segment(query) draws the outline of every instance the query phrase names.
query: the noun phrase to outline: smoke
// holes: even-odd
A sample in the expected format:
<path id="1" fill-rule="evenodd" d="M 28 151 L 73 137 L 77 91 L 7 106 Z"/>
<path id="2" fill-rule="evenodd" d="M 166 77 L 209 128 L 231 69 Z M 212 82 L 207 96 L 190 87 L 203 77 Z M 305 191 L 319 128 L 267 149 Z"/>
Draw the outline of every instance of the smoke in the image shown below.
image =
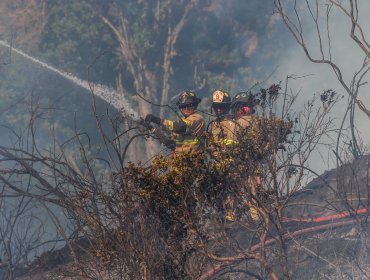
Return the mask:
<path id="1" fill-rule="evenodd" d="M 332 116 L 334 119 L 335 128 L 339 128 L 342 122 L 347 109 L 348 99 L 348 95 L 340 84 L 333 70 L 326 64 L 316 64 L 309 61 L 303 50 L 291 37 L 292 42 L 284 51 L 278 64 L 279 68 L 271 79 L 278 80 L 284 80 L 286 76 L 291 75 L 306 77 L 295 80 L 291 80 L 290 86 L 293 92 L 302 91 L 298 103 L 297 110 L 301 109 L 305 101 L 322 92 L 327 89 L 332 89 L 344 97 L 335 107 Z M 320 1 L 325 3 L 319 4 L 319 12 L 320 34 L 322 42 L 322 50 L 326 57 L 331 57 L 332 61 L 341 69 L 344 81 L 348 84 L 350 84 L 354 76 L 359 70 L 363 64 L 365 56 L 363 52 L 350 37 L 351 21 L 343 13 L 334 6 L 332 8 L 329 19 L 329 32 L 327 32 L 326 17 L 327 5 L 326 1 Z M 303 27 L 305 42 L 314 58 L 320 58 L 321 56 L 318 34 L 306 5 L 301 5 L 298 10 L 300 14 Z M 370 139 L 370 131 L 365 128 L 369 126 L 369 118 L 357 109 L 355 119 L 355 125 L 359 135 L 366 144 Z M 370 26 L 370 2 L 362 0 L 358 1 L 359 13 L 359 22 L 362 26 L 365 33 L 365 38 L 370 38 L 370 31 L 364 27 Z M 334 167 L 335 161 L 329 162 L 322 154 L 326 152 L 329 157 L 335 158 L 330 148 L 325 151 L 321 149 L 321 155 L 316 155 L 312 160 L 312 165 L 316 171 L 320 171 Z M 364 104 L 368 108 L 370 108 L 370 100 L 368 93 L 370 89 L 367 83 L 369 79 L 369 73 L 365 73 L 363 80 L 363 84 L 359 91 L 358 97 Z M 322 140 L 327 143 L 331 142 L 334 143 L 338 139 L 328 137 Z M 345 137 L 340 140 L 340 145 L 344 146 L 348 144 L 348 140 Z M 344 127 L 348 130 L 350 125 L 347 116 Z M 294 21 L 295 17 L 293 13 L 291 17 Z"/>
<path id="2" fill-rule="evenodd" d="M 254 54 L 258 47 L 258 37 L 256 33 L 254 32 L 250 32 L 249 37 L 249 43 L 246 50 L 245 55 L 246 57 L 250 57 Z"/>

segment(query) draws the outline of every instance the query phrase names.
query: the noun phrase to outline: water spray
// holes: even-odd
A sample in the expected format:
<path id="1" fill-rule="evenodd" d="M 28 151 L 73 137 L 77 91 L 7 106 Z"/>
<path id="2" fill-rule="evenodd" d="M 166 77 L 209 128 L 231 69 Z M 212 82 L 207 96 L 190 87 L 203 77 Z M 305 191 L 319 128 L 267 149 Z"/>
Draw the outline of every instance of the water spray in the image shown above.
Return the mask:
<path id="1" fill-rule="evenodd" d="M 78 78 L 72 74 L 65 72 L 54 67 L 36 58 L 31 56 L 16 48 L 12 46 L 8 43 L 0 39 L 0 45 L 9 48 L 18 54 L 33 62 L 38 64 L 47 69 L 61 76 L 75 84 L 85 89 L 106 102 L 111 105 L 122 113 L 126 117 L 128 117 L 135 121 L 139 121 L 140 119 L 136 111 L 134 111 L 126 100 L 114 89 L 100 84 L 90 83 L 87 81 Z"/>

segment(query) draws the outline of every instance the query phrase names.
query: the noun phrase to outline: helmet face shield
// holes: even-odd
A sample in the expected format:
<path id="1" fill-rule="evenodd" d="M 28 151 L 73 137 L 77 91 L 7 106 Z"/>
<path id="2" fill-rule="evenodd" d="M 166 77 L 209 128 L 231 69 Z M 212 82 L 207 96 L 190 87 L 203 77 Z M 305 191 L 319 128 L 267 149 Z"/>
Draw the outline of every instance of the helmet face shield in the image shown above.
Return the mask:
<path id="1" fill-rule="evenodd" d="M 230 104 L 220 103 L 222 104 L 213 103 L 212 106 L 213 109 L 216 110 L 218 109 L 229 110 L 230 106 Z"/>
<path id="2" fill-rule="evenodd" d="M 189 104 L 191 103 L 187 104 L 179 104 L 178 107 L 181 111 L 181 109 L 190 108 L 194 108 L 195 109 L 196 108 L 196 104 L 192 103 L 194 104 Z"/>

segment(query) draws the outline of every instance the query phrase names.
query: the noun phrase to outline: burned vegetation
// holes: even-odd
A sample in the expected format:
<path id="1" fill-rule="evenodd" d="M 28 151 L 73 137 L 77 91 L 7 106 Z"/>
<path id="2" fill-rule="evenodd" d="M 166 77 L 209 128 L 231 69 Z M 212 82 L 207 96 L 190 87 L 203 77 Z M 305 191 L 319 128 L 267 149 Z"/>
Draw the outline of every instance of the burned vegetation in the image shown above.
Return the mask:
<path id="1" fill-rule="evenodd" d="M 256 94 L 251 94 L 256 110 L 249 127 L 238 132 L 236 144 L 226 148 L 219 146 L 208 136 L 203 139 L 204 147 L 201 152 L 192 152 L 169 156 L 163 151 L 146 164 L 124 163 L 124 157 L 131 138 L 120 130 L 117 117 L 111 119 L 113 135 L 102 134 L 111 161 L 94 158 L 80 133 L 64 145 L 57 145 L 47 152 L 36 149 L 29 151 L 18 148 L 0 148 L 1 159 L 13 162 L 12 169 L 2 170 L 3 192 L 29 197 L 61 209 L 69 216 L 71 231 L 64 231 L 66 245 L 63 255 L 68 252 L 68 263 L 46 273 L 48 278 L 77 279 L 81 277 L 92 279 L 297 279 L 311 279 L 310 267 L 315 267 L 317 279 L 330 275 L 367 275 L 367 236 L 366 232 L 367 194 L 367 167 L 360 172 L 354 165 L 348 165 L 324 178 L 320 177 L 304 188 L 306 177 L 312 175 L 306 160 L 332 126 L 328 113 L 336 100 L 321 98 L 308 102 L 302 113 L 293 115 L 292 106 L 296 96 L 291 96 L 277 84 L 267 89 L 263 89 Z M 36 270 L 29 270 L 19 279 L 36 279 L 41 276 L 40 267 L 48 264 L 48 257 L 44 255 Z M 33 186 L 24 192 L 12 182 L 15 176 L 32 178 Z M 67 152 L 74 144 L 81 152 L 72 159 Z M 347 179 L 336 180 L 348 173 Z M 352 262 L 343 265 L 350 257 Z M 355 251 L 362 252 L 354 258 Z M 345 248 L 337 245 L 346 243 Z M 150 129 L 145 135 L 151 136 Z"/>

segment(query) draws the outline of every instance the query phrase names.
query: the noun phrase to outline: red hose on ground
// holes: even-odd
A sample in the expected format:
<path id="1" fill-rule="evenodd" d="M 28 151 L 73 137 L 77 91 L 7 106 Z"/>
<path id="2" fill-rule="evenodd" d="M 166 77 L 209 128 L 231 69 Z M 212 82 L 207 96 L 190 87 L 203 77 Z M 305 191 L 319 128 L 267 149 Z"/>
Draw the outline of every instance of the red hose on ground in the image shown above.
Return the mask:
<path id="1" fill-rule="evenodd" d="M 362 208 L 352 212 L 347 211 L 340 213 L 332 215 L 319 217 L 313 218 L 293 218 L 283 217 L 283 222 L 300 222 L 315 223 L 339 219 L 342 218 L 351 216 L 353 214 L 364 214 L 368 212 L 369 210 L 369 208 Z"/>
<path id="2" fill-rule="evenodd" d="M 196 280 L 204 280 L 213 275 L 217 272 L 221 270 L 222 270 L 223 267 L 226 267 L 224 266 L 228 264 L 223 264 L 221 265 L 217 265 L 212 269 L 208 271 L 202 275 Z"/>
<path id="3" fill-rule="evenodd" d="M 285 240 L 290 239 L 297 236 L 313 232 L 320 231 L 325 229 L 338 227 L 345 226 L 356 223 L 358 220 L 350 220 L 348 221 L 344 221 L 315 226 L 303 229 L 298 230 L 291 233 L 284 234 L 282 238 Z M 342 218 L 350 216 L 351 213 L 345 212 L 334 215 L 326 216 L 322 217 L 307 219 L 301 219 L 297 218 L 298 221 L 311 222 L 319 222 Z M 228 266 L 232 262 L 228 261 L 230 262 L 225 262 L 216 266 L 212 269 L 206 272 L 200 276 L 197 280 L 205 280 L 212 276 L 219 271 L 221 271 L 224 267 Z M 259 243 L 245 250 L 249 253 L 254 252 L 261 248 L 263 244 Z M 263 246 L 274 244 L 279 238 L 271 238 L 264 242 Z M 362 214 L 368 212 L 368 208 L 363 208 L 356 211 L 357 214 Z M 235 261 L 241 260 L 244 256 L 236 256 Z M 293 221 L 292 219 L 288 221 Z"/>

